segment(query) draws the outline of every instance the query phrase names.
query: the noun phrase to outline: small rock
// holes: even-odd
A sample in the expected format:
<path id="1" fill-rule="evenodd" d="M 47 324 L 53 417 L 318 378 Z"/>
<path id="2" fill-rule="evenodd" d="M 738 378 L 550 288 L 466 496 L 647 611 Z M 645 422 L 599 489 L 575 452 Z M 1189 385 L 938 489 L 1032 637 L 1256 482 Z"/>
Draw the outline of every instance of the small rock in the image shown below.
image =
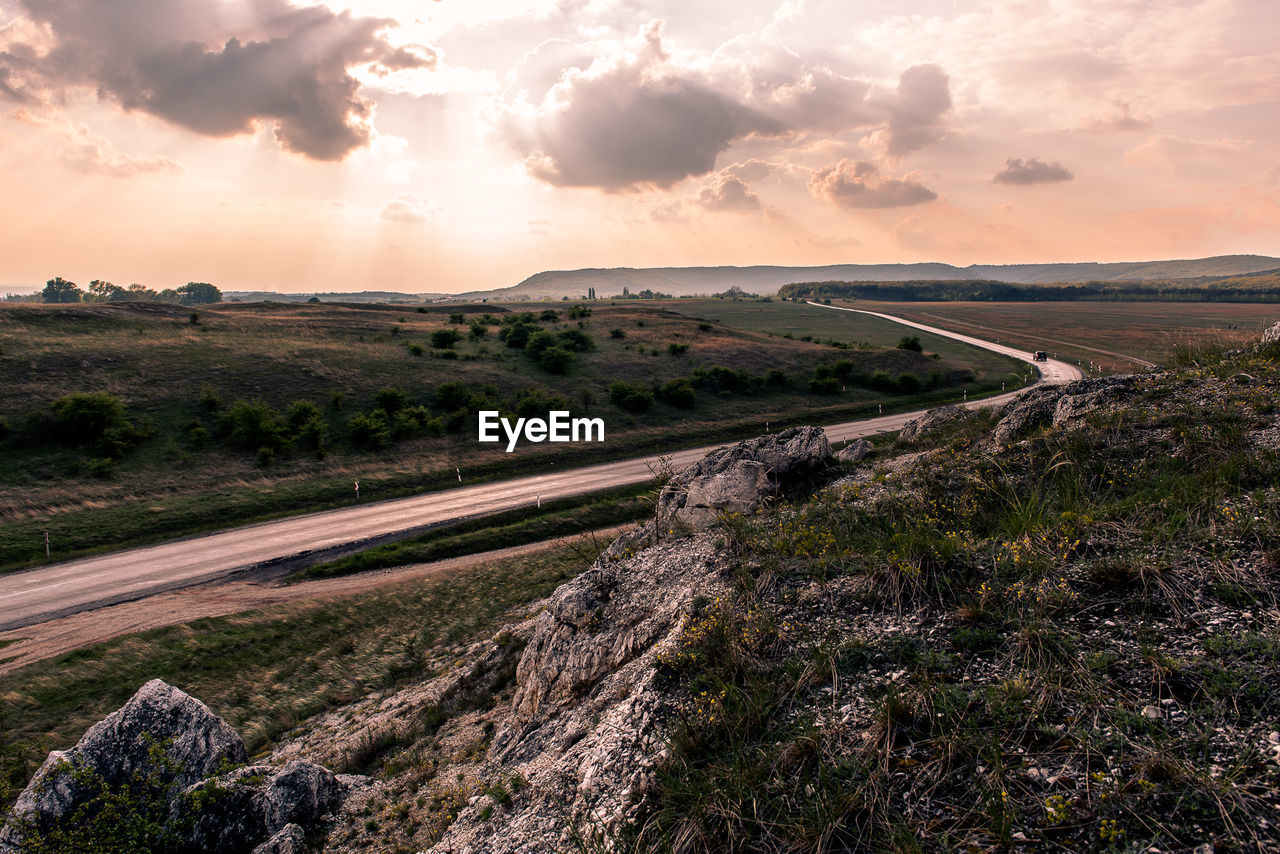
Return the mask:
<path id="1" fill-rule="evenodd" d="M 1157 706 L 1151 705 L 1146 705 L 1142 711 L 1142 715 L 1146 718 L 1152 720 L 1159 720 L 1162 716 L 1161 711 Z"/>

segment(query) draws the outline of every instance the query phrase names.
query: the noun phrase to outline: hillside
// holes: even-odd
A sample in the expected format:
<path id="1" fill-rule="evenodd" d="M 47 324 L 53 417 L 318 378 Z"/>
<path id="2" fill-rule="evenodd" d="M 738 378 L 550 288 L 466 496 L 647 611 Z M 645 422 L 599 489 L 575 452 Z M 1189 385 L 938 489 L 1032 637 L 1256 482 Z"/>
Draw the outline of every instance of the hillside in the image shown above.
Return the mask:
<path id="1" fill-rule="evenodd" d="M 1033 284 L 1102 281 L 1136 281 L 1247 274 L 1280 269 L 1280 258 L 1252 255 L 1232 255 L 1197 259 L 1116 263 L 1085 263 L 957 266 L 941 263 L 864 265 L 854 264 L 805 267 L 768 266 L 718 267 L 616 268 L 540 272 L 509 288 L 458 294 L 456 299 L 535 299 L 585 296 L 589 287 L 594 287 L 599 298 L 622 293 L 624 287 L 634 294 L 646 289 L 675 296 L 710 295 L 735 287 L 752 294 L 772 294 L 784 285 L 797 282 L 854 281 L 990 280 L 998 282 Z"/>
<path id="2" fill-rule="evenodd" d="M 502 622 L 443 638 L 460 615 L 449 608 L 406 624 L 399 611 L 440 597 L 386 596 L 347 629 L 333 613 L 311 630 L 347 640 L 346 668 L 387 673 L 368 694 L 304 719 L 256 756 L 247 792 L 311 762 L 367 776 L 329 778 L 334 821 L 306 814 L 309 850 L 338 852 L 753 851 L 907 850 L 1264 851 L 1280 847 L 1280 601 L 1275 590 L 1280 574 L 1280 329 L 1245 349 L 1188 353 L 1169 370 L 1036 389 L 995 414 L 941 410 L 909 425 L 894 444 L 852 446 L 834 459 L 820 430 L 798 428 L 725 447 L 672 479 L 658 496 L 654 519 L 580 562 L 545 600 L 533 593 Z M 84 693 L 78 681 L 130 674 L 129 692 L 156 676 L 227 698 L 229 723 L 261 726 L 332 695 L 332 660 L 273 658 L 266 648 L 253 664 L 273 686 L 264 713 L 229 674 L 214 676 L 222 656 L 244 658 L 234 637 L 270 635 L 270 621 L 257 618 L 174 634 L 164 663 L 149 667 L 144 638 L 98 649 L 65 672 L 39 666 L 0 681 L 26 732 L 40 726 L 28 696 Z M 226 835 L 239 817 L 204 798 L 196 831 Z M 232 772 L 200 785 L 235 788 L 248 772 Z M 246 840 L 287 833 L 279 819 Z"/>

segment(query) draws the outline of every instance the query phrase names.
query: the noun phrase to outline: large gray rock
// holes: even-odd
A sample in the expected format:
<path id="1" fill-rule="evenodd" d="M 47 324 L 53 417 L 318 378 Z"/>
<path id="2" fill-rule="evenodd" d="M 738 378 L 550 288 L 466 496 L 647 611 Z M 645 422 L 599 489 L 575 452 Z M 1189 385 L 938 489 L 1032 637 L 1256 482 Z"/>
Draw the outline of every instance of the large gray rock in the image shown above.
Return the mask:
<path id="1" fill-rule="evenodd" d="M 189 849 L 207 854 L 236 854 L 245 850 L 246 844 L 265 839 L 269 842 L 288 826 L 315 827 L 342 804 L 346 789 L 329 769 L 304 760 L 294 760 L 282 767 L 250 766 L 194 784 L 183 792 L 183 797 L 175 800 L 171 813 L 175 826 L 190 828 L 184 832 Z"/>
<path id="2" fill-rule="evenodd" d="M 1001 419 L 996 426 L 993 437 L 996 447 L 1004 447 L 1040 428 L 1047 427 L 1061 428 L 1079 421 L 1086 414 L 1104 409 L 1137 393 L 1137 383 L 1132 375 L 1120 375 L 1111 377 L 1086 379 L 1063 385 L 1034 387 L 1004 408 Z"/>
<path id="3" fill-rule="evenodd" d="M 253 849 L 252 854 L 304 854 L 306 841 L 303 829 L 298 824 L 288 824 L 265 842 Z"/>
<path id="4" fill-rule="evenodd" d="M 898 441 L 902 443 L 914 442 L 939 428 L 960 418 L 965 414 L 966 410 L 956 405 L 950 405 L 930 410 L 914 419 L 907 421 L 899 434 Z"/>
<path id="5" fill-rule="evenodd" d="M 821 428 L 811 426 L 791 428 L 776 434 L 767 435 L 715 450 L 671 479 L 660 494 L 657 506 L 659 524 L 669 521 L 694 529 L 707 527 L 722 513 L 752 513 L 792 482 L 818 470 L 831 459 L 830 444 Z"/>
<path id="6" fill-rule="evenodd" d="M 171 791 L 176 793 L 230 765 L 242 763 L 248 758 L 242 740 L 234 730 L 199 701 L 158 679 L 146 683 L 124 706 L 90 728 L 76 746 L 66 751 L 53 751 L 18 798 L 13 811 L 15 818 L 42 827 L 52 827 L 95 794 L 95 788 L 80 781 L 72 769 L 86 769 L 108 786 L 117 786 L 138 777 L 159 773 L 170 782 Z M 12 824 L 0 831 L 0 852 L 15 850 L 21 836 Z M 157 753 L 163 756 L 158 768 Z"/>
<path id="7" fill-rule="evenodd" d="M 1260 343 L 1263 346 L 1268 346 L 1273 344 L 1280 343 L 1280 322 L 1278 322 L 1263 332 Z"/>
<path id="8" fill-rule="evenodd" d="M 874 450 L 874 445 L 866 439 L 858 439 L 851 442 L 835 454 L 835 459 L 845 462 L 859 462 L 868 457 Z"/>

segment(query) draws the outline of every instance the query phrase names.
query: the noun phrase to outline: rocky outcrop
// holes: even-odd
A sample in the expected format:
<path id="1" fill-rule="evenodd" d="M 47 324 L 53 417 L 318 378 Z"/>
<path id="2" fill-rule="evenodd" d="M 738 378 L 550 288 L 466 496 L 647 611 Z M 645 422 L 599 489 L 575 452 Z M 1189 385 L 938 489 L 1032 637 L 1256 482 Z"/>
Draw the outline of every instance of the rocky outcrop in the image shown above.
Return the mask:
<path id="1" fill-rule="evenodd" d="M 228 765 L 243 763 L 248 758 L 240 736 L 201 702 L 158 679 L 147 683 L 121 708 L 90 728 L 73 749 L 52 752 L 17 800 L 13 812 L 15 819 L 44 828 L 55 826 L 95 794 L 99 785 L 116 787 L 140 778 L 162 773 L 175 793 L 212 775 Z M 12 823 L 0 831 L 0 852 L 16 851 L 20 835 Z"/>
<path id="2" fill-rule="evenodd" d="M 183 834 L 190 848 L 208 854 L 234 854 L 245 850 L 247 841 L 267 840 L 263 845 L 288 846 L 300 835 L 303 827 L 314 827 L 340 806 L 348 786 L 328 769 L 305 760 L 293 760 L 283 767 L 249 766 L 195 784 L 184 791 L 175 801 L 171 812 L 174 826 L 184 828 Z M 296 826 L 297 832 L 286 830 Z"/>
<path id="3" fill-rule="evenodd" d="M 1087 414 L 1104 409 L 1137 393 L 1137 383 L 1131 374 L 1111 377 L 1082 380 L 1063 385 L 1040 386 L 1033 388 L 1005 407 L 993 434 L 993 442 L 997 448 L 1003 448 L 1040 428 L 1047 427 L 1062 428 L 1080 420 Z"/>
<path id="4" fill-rule="evenodd" d="M 729 592 L 723 534 L 710 530 L 679 537 L 680 529 L 706 529 L 722 512 L 750 513 L 774 496 L 814 475 L 832 456 L 823 430 L 805 426 L 721 448 L 673 478 L 660 494 L 656 520 L 617 540 L 586 573 L 558 588 L 537 618 L 516 670 L 516 689 L 509 714 L 498 728 L 488 753 L 486 776 L 519 779 L 524 784 L 500 801 L 486 794 L 472 799 L 431 851 L 518 854 L 572 849 L 575 834 L 587 828 L 610 831 L 634 813 L 661 754 L 671 700 L 661 687 L 657 668 L 660 656 L 678 649 L 689 614 Z"/>
<path id="5" fill-rule="evenodd" d="M 868 457 L 874 450 L 872 443 L 864 439 L 858 439 L 851 442 L 839 451 L 835 453 L 835 459 L 844 462 L 859 462 Z"/>
<path id="6" fill-rule="evenodd" d="M 1280 343 L 1280 321 L 1273 325 L 1263 332 L 1260 341 L 1260 346 L 1269 346 L 1275 344 Z"/>
<path id="7" fill-rule="evenodd" d="M 950 405 L 930 410 L 918 417 L 906 422 L 899 434 L 898 441 L 902 443 L 914 442 L 939 428 L 960 418 L 966 413 L 965 409 L 955 405 Z"/>
<path id="8" fill-rule="evenodd" d="M 177 839 L 174 850 L 224 854 L 243 852 L 261 841 L 264 852 L 301 851 L 303 827 L 313 827 L 336 808 L 355 778 L 342 779 L 310 762 L 292 762 L 283 767 L 254 766 L 225 771 L 248 760 L 240 735 L 201 702 L 158 679 L 147 683 L 120 709 L 89 729 L 73 749 L 53 752 L 14 804 L 14 820 L 0 832 L 0 854 L 15 854 L 22 849 L 23 829 L 44 832 L 57 827 L 103 789 L 142 788 L 161 806 L 168 804 L 169 825 Z"/>
<path id="9" fill-rule="evenodd" d="M 788 486 L 820 469 L 831 457 L 830 445 L 823 430 L 817 427 L 798 427 L 717 449 L 670 480 L 658 498 L 657 515 L 659 521 L 677 523 L 692 529 L 707 527 L 722 513 L 751 513 Z"/>

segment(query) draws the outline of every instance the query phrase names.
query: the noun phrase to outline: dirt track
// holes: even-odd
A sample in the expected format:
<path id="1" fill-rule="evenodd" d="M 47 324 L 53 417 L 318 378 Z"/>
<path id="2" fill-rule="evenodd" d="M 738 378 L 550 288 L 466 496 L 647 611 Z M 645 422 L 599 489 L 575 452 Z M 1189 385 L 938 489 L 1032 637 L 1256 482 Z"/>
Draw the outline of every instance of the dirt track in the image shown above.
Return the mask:
<path id="1" fill-rule="evenodd" d="M 392 585 L 440 576 L 459 569 L 545 550 L 567 541 L 556 539 L 461 557 L 340 577 L 287 584 L 277 581 L 220 581 L 163 593 L 133 601 L 79 613 L 14 630 L 0 632 L 0 642 L 17 641 L 0 649 L 0 676 L 32 663 L 126 634 L 213 617 L 239 613 L 275 605 L 338 598 Z M 610 538 L 631 526 L 622 525 L 587 533 L 581 537 Z"/>

